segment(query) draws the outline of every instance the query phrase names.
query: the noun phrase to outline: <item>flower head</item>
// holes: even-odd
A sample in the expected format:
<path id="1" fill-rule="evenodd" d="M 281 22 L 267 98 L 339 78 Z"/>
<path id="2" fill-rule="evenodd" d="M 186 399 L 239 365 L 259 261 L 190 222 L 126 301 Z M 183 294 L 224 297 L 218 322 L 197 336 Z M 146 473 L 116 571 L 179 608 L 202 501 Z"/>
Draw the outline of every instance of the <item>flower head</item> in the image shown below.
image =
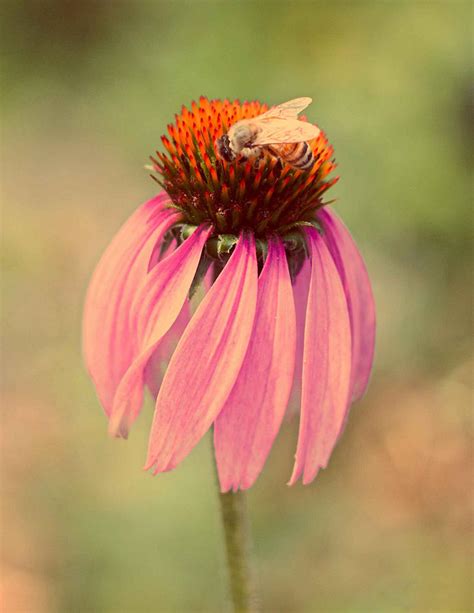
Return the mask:
<path id="1" fill-rule="evenodd" d="M 327 177 L 335 167 L 332 148 L 322 132 L 308 144 L 315 159 L 309 172 L 288 163 L 289 157 L 264 149 L 261 156 L 238 156 L 230 163 L 216 154 L 216 143 L 238 120 L 255 118 L 269 109 L 259 103 L 200 100 L 181 112 L 162 140 L 166 150 L 152 158 L 154 171 L 164 191 L 140 207 L 122 227 L 97 266 L 89 287 L 84 314 L 84 356 L 114 435 L 126 437 L 141 408 L 145 384 L 157 397 L 146 465 L 154 474 L 175 468 L 214 424 L 214 445 L 222 491 L 250 488 L 261 471 L 282 422 L 292 392 L 301 388 L 299 435 L 291 484 L 300 478 L 309 483 L 326 464 L 343 427 L 351 403 L 365 392 L 372 365 L 375 328 L 374 306 L 370 284 L 361 256 L 343 223 L 323 204 L 322 195 L 337 179 Z M 206 293 L 193 313 L 190 298 L 199 284 Z M 156 366 L 170 359 L 164 377 Z"/>
<path id="2" fill-rule="evenodd" d="M 258 161 L 242 157 L 235 163 L 228 163 L 216 156 L 215 143 L 236 121 L 255 117 L 268 110 L 267 106 L 256 102 L 246 103 L 201 99 L 199 104 L 193 103 L 190 110 L 183 107 L 181 115 L 176 117 L 175 123 L 168 126 L 169 137 L 162 138 L 166 153 L 157 152 L 156 158 L 152 158 L 155 168 L 162 177 L 159 182 L 188 222 L 196 224 L 207 222 L 212 223 L 216 233 L 238 235 L 242 229 L 250 229 L 256 238 L 265 237 L 273 233 L 284 235 L 305 221 L 312 223 L 314 219 L 314 211 L 322 205 L 321 196 L 337 179 L 327 179 L 327 175 L 336 167 L 332 160 L 333 150 L 322 132 L 311 144 L 315 159 L 315 163 L 309 172 L 298 170 L 275 156 L 265 156 Z"/>

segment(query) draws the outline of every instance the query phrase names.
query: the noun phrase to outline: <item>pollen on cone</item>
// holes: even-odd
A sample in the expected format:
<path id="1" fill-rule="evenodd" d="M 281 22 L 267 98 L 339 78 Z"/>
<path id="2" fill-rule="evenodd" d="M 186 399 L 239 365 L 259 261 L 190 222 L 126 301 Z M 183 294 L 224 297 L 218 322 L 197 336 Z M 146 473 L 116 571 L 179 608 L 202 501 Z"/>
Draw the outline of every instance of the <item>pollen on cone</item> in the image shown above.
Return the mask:
<path id="1" fill-rule="evenodd" d="M 166 151 L 160 155 L 161 164 L 155 170 L 162 176 L 158 179 L 173 201 L 174 206 L 195 223 L 208 222 L 213 224 L 218 232 L 237 235 L 242 229 L 251 228 L 257 238 L 266 237 L 273 233 L 282 234 L 292 224 L 312 219 L 316 210 L 323 205 L 321 198 L 323 194 L 335 181 L 323 181 L 324 177 L 336 167 L 332 160 L 333 149 L 322 131 L 310 144 L 315 162 L 309 171 L 300 170 L 287 164 L 274 155 L 268 153 L 261 158 L 251 161 L 242 157 L 230 163 L 217 156 L 215 143 L 237 120 L 254 118 L 268 110 L 268 106 L 259 102 L 219 101 L 201 97 L 198 102 L 193 102 L 190 110 L 183 106 L 181 114 L 176 116 L 175 124 L 168 127 L 169 137 L 162 137 Z M 235 214 L 235 210 L 243 205 L 248 213 L 244 217 Z"/>

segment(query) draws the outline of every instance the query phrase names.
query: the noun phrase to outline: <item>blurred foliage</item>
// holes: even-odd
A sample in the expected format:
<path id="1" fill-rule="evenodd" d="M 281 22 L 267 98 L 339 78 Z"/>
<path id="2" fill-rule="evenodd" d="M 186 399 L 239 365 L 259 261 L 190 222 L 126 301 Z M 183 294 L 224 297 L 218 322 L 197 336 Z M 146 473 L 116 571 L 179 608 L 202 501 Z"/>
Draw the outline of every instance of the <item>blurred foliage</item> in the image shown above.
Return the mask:
<path id="1" fill-rule="evenodd" d="M 324 129 L 335 147 L 341 180 L 334 190 L 338 212 L 346 219 L 365 256 L 375 287 L 379 321 L 376 368 L 368 395 L 357 406 L 328 469 L 309 487 L 286 488 L 295 447 L 297 423 L 286 423 L 250 500 L 265 612 L 472 611 L 471 571 L 472 501 L 468 489 L 472 467 L 470 385 L 472 367 L 470 278 L 472 97 L 470 50 L 472 34 L 471 3 L 455 0 L 424 2 L 262 2 L 7 0 L 2 2 L 2 134 L 4 399 L 2 417 L 2 555 L 1 590 L 5 611 L 163 612 L 218 611 L 223 609 L 225 576 L 208 441 L 204 441 L 176 472 L 153 479 L 141 472 L 152 410 L 150 405 L 126 444 L 107 439 L 105 423 L 80 356 L 80 321 L 83 296 L 94 263 L 126 215 L 156 190 L 143 167 L 176 110 L 201 95 L 280 102 L 304 94 L 315 100 L 307 115 Z"/>

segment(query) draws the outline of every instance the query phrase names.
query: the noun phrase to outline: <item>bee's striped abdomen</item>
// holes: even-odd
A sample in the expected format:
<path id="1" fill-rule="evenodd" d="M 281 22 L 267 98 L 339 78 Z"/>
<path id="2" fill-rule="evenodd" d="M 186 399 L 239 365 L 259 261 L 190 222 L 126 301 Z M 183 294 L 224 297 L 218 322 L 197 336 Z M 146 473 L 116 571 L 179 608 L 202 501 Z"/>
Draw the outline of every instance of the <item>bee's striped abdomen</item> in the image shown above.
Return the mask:
<path id="1" fill-rule="evenodd" d="M 313 153 L 311 148 L 307 142 L 300 142 L 298 143 L 294 143 L 274 145 L 271 146 L 271 152 L 282 159 L 286 163 L 300 170 L 305 170 L 309 171 L 313 166 L 315 161 Z"/>

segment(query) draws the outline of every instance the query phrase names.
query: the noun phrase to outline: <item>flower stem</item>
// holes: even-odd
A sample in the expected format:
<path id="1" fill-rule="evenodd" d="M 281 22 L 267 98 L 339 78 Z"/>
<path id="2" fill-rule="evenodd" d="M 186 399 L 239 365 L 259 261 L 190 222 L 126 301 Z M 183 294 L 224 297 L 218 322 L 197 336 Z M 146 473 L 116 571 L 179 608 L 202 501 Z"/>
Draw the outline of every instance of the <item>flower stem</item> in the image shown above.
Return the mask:
<path id="1" fill-rule="evenodd" d="M 241 491 L 224 493 L 218 492 L 218 494 L 224 531 L 227 561 L 229 586 L 230 595 L 234 613 L 254 613 L 258 611 L 254 589 L 254 584 L 250 562 L 251 544 L 250 528 L 245 493 Z"/>

